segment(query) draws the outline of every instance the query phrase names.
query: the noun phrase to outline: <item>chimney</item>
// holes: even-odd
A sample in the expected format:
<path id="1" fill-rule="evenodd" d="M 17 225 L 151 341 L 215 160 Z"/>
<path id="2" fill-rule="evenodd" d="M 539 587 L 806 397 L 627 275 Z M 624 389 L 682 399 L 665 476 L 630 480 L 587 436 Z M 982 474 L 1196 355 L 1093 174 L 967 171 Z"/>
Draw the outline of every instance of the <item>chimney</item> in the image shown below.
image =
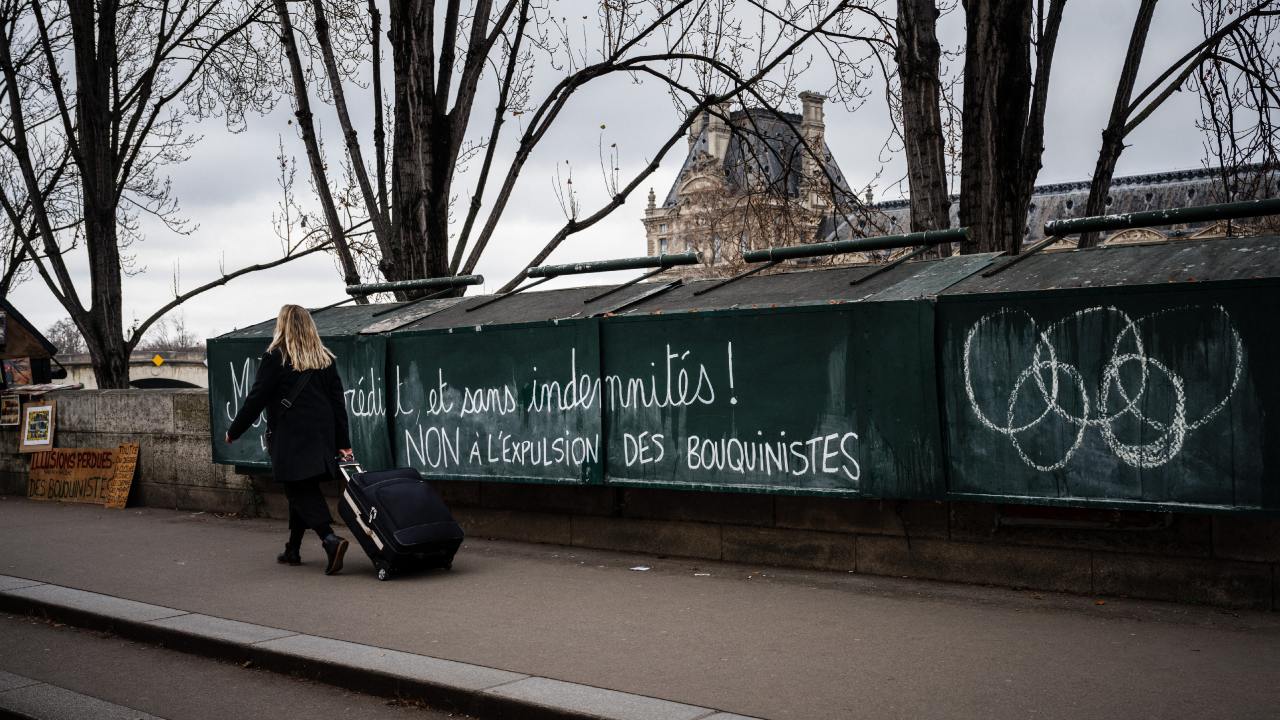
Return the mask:
<path id="1" fill-rule="evenodd" d="M 708 146 L 708 153 L 717 159 L 724 159 L 730 135 L 729 128 L 727 121 L 730 113 L 730 105 L 727 101 L 716 106 L 706 114 L 707 120 Z"/>
<path id="2" fill-rule="evenodd" d="M 818 158 L 811 156 L 809 152 L 804 152 L 802 159 L 802 171 L 804 181 L 816 184 L 825 189 L 829 188 L 824 175 L 825 157 L 826 149 L 824 135 L 825 124 L 823 107 L 826 96 L 810 91 L 805 91 L 798 94 L 802 104 L 802 115 L 801 132 L 808 147 Z M 817 206 L 823 193 L 809 195 L 811 205 Z"/>
<path id="3" fill-rule="evenodd" d="M 824 111 L 825 96 L 811 91 L 805 91 L 798 94 L 802 104 L 802 126 L 806 131 L 813 129 L 820 132 L 825 128 Z"/>

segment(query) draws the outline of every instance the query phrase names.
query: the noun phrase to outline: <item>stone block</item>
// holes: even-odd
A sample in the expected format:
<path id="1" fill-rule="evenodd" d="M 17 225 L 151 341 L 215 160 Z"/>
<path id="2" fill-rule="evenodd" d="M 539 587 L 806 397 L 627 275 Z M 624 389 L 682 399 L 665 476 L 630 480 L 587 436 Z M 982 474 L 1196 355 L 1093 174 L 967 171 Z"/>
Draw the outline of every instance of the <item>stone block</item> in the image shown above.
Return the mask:
<path id="1" fill-rule="evenodd" d="M 709 709 L 660 699 L 540 677 L 530 677 L 519 681 L 485 690 L 488 694 L 551 710 L 556 716 L 597 718 L 601 720 L 696 720 L 710 713 Z"/>
<path id="2" fill-rule="evenodd" d="M 861 573 L 1082 593 L 1091 592 L 1091 573 L 1090 554 L 1085 551 L 920 539 L 909 542 L 904 538 L 869 536 L 859 536 L 857 546 L 857 571 Z"/>
<path id="3" fill-rule="evenodd" d="M 185 614 L 184 611 L 138 602 L 131 600 L 54 585 L 39 585 L 30 587 L 5 590 L 0 594 L 23 602 L 79 612 L 110 621 L 143 622 Z"/>
<path id="4" fill-rule="evenodd" d="M 4 692 L 29 685 L 37 684 L 38 681 L 27 678 L 2 671 L 0 671 L 0 692 Z"/>
<path id="5" fill-rule="evenodd" d="M 51 394 L 50 397 L 56 401 L 56 432 L 70 431 L 91 432 L 98 432 L 97 411 L 97 399 L 98 391 L 64 391 Z"/>
<path id="6" fill-rule="evenodd" d="M 99 390 L 97 395 L 96 428 L 98 432 L 139 434 L 174 432 L 174 405 L 171 393 L 143 390 Z"/>
<path id="7" fill-rule="evenodd" d="M 486 508 L 534 512 L 594 515 L 608 515 L 614 513 L 615 493 L 613 488 L 597 486 L 525 484 L 495 482 L 479 482 L 480 505 Z"/>
<path id="8" fill-rule="evenodd" d="M 258 643 L 295 635 L 295 632 L 194 613 L 151 621 L 146 624 L 196 638 L 241 644 Z"/>
<path id="9" fill-rule="evenodd" d="M 945 503 L 926 501 L 902 501 L 864 500 L 811 496 L 780 496 L 775 499 L 777 527 L 830 532 L 940 538 L 948 537 L 948 509 Z"/>
<path id="10" fill-rule="evenodd" d="M 26 472 L 0 471 L 0 495 L 12 495 L 25 496 L 27 491 L 27 480 L 28 476 Z"/>
<path id="11" fill-rule="evenodd" d="M 130 505 L 182 510 L 240 514 L 245 512 L 248 500 L 246 491 L 165 483 L 135 482 L 130 497 Z"/>
<path id="12" fill-rule="evenodd" d="M 449 481 L 432 479 L 427 482 L 440 494 L 442 498 L 450 507 L 475 506 L 480 505 L 480 482 L 474 481 Z"/>
<path id="13" fill-rule="evenodd" d="M 226 479 L 222 466 L 212 463 L 212 452 L 208 443 L 192 436 L 165 434 L 155 434 L 140 439 L 137 479 L 150 482 L 179 484 L 203 487 L 225 487 Z"/>
<path id="14" fill-rule="evenodd" d="M 210 433 L 210 409 L 208 392 L 204 390 L 188 390 L 186 391 L 176 391 L 172 394 L 174 423 L 174 432 L 181 434 L 189 434 L 200 435 L 207 439 Z"/>
<path id="15" fill-rule="evenodd" d="M 661 555 L 673 555 L 713 559 L 721 558 L 721 527 L 717 525 L 685 522 L 573 516 L 572 521 L 572 544 L 576 546 Z"/>
<path id="16" fill-rule="evenodd" d="M 452 514 L 468 536 L 529 542 L 569 545 L 572 537 L 569 516 L 560 514 L 530 513 L 479 508 L 454 508 Z"/>
<path id="17" fill-rule="evenodd" d="M 1213 530 L 1213 550 L 1216 557 L 1239 560 L 1265 562 L 1280 562 L 1280 518 L 1259 518 L 1232 516 L 1214 516 L 1212 520 Z"/>
<path id="18" fill-rule="evenodd" d="M 518 681 L 529 676 L 507 671 L 343 641 L 307 635 L 294 635 L 258 643 L 254 647 L 276 654 L 288 656 L 332 667 L 355 669 L 362 672 L 379 674 L 421 683 L 474 691 Z"/>
<path id="19" fill-rule="evenodd" d="M 1097 553 L 1094 558 L 1095 592 L 1101 594 L 1240 608 L 1270 609 L 1273 599 L 1272 568 L 1266 564 L 1229 561 Z"/>
<path id="20" fill-rule="evenodd" d="M 637 488 L 620 489 L 622 496 L 622 514 L 626 517 L 642 519 L 682 521 L 768 527 L 774 524 L 774 497 L 769 495 L 744 493 L 717 493 L 663 489 Z"/>
<path id="21" fill-rule="evenodd" d="M 856 536 L 849 534 L 819 532 L 787 529 L 722 526 L 722 559 L 731 562 L 849 571 L 856 568 Z"/>
<path id="22" fill-rule="evenodd" d="M 0 709 L 7 716 L 25 718 L 29 717 L 44 718 L 93 718 L 97 720 L 162 720 L 161 718 L 66 689 L 42 683 L 37 683 L 14 689 L 0 694 Z"/>
<path id="23" fill-rule="evenodd" d="M 968 502 L 950 502 L 949 506 L 950 514 L 950 526 L 949 539 L 956 540 L 977 542 L 991 540 L 997 531 L 998 515 L 997 506 L 993 504 Z"/>
<path id="24" fill-rule="evenodd" d="M 1001 523 L 990 539 L 1003 544 L 1026 545 L 1069 548 L 1115 552 L 1190 557 L 1209 557 L 1212 549 L 1212 518 L 1202 514 L 1115 513 L 1108 511 L 1092 511 L 1100 517 L 1113 514 L 1120 526 L 1115 528 L 1063 527 L 1012 525 Z M 1042 510 L 1069 510 L 1064 508 L 1042 508 Z M 1161 523 L 1167 518 L 1168 524 Z"/>

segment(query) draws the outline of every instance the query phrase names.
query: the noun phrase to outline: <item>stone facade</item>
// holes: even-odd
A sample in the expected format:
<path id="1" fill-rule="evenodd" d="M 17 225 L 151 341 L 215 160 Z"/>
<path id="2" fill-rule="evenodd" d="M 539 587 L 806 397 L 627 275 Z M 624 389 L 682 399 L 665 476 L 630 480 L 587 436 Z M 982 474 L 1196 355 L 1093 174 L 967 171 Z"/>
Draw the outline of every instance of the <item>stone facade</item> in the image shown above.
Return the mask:
<path id="1" fill-rule="evenodd" d="M 1280 610 L 1280 518 L 1201 513 L 1140 512 L 929 501 L 890 501 L 682 491 L 661 489 L 458 481 L 435 483 L 469 536 L 769 565 L 995 585 L 1093 595 L 1124 596 L 1242 608 Z M 203 390 L 114 390 L 60 392 L 56 443 L 62 447 L 113 447 L 127 441 L 140 443 L 140 456 L 131 504 L 284 519 L 287 515 L 283 493 L 266 475 L 243 475 L 211 461 L 208 396 Z M 16 454 L 16 431 L 0 431 L 0 493 L 25 495 L 27 457 Z M 332 483 L 326 492 L 336 501 L 338 487 Z"/>
<path id="2" fill-rule="evenodd" d="M 746 250 L 910 232 L 910 208 L 907 199 L 873 203 L 870 191 L 857 199 L 826 144 L 822 95 L 801 93 L 801 115 L 758 109 L 732 110 L 726 106 L 700 116 L 690 128 L 687 155 L 673 185 L 661 203 L 651 189 L 643 218 L 648 254 L 700 252 L 703 263 L 667 271 L 674 277 L 722 277 L 743 270 L 742 253 Z M 1271 196 L 1280 181 L 1280 173 L 1249 165 L 1230 178 L 1235 189 L 1228 193 L 1221 169 L 1201 169 L 1116 177 L 1106 203 L 1107 213 L 1126 213 L 1193 206 Z M 1101 242 L 1108 245 L 1258 234 L 1279 230 L 1275 218 L 1133 229 L 1103 234 Z M 1042 241 L 1045 221 L 1083 216 L 1089 191 L 1088 181 L 1037 185 L 1028 209 L 1024 245 Z M 807 265 L 886 262 L 911 250 L 844 254 L 793 262 Z M 952 198 L 951 227 L 958 226 L 958 198 Z M 1075 248 L 1075 237 L 1053 245 L 1050 250 Z M 820 149 L 826 164 L 816 163 L 807 148 Z"/>

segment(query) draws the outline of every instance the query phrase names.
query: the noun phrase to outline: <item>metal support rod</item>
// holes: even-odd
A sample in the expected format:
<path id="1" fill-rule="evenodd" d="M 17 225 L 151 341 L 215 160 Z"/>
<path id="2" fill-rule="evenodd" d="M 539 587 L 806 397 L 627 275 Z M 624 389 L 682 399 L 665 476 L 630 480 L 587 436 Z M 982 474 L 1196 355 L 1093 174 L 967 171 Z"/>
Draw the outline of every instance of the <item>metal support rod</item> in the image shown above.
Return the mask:
<path id="1" fill-rule="evenodd" d="M 683 285 L 683 279 L 678 278 L 665 284 L 659 286 L 640 295 L 639 297 L 631 298 L 622 303 L 603 312 L 596 313 L 595 316 L 618 313 L 631 307 L 649 300 L 672 289 Z"/>
<path id="2" fill-rule="evenodd" d="M 539 279 L 533 282 L 503 294 L 497 295 L 485 301 L 471 307 L 465 308 L 465 312 L 471 312 L 482 308 L 546 282 L 552 279 L 555 276 L 547 276 Z"/>
<path id="3" fill-rule="evenodd" d="M 933 249 L 933 245 L 926 245 L 898 259 L 886 264 L 879 266 L 868 274 L 850 281 L 849 285 L 851 286 L 859 284 L 891 270 L 906 262 L 916 258 Z"/>
<path id="4" fill-rule="evenodd" d="M 726 279 L 709 287 L 694 292 L 693 296 L 700 296 L 719 288 L 780 264 L 783 260 L 772 260 L 766 263 L 739 274 Z"/>
<path id="5" fill-rule="evenodd" d="M 666 271 L 667 268 L 660 267 L 652 271 L 644 274 L 595 296 L 584 300 L 584 304 L 588 304 L 601 299 L 613 293 L 617 292 L 656 275 Z"/>
<path id="6" fill-rule="evenodd" d="M 953 228 L 942 230 L 918 232 L 907 234 L 868 238 L 857 238 L 819 243 L 777 247 L 751 251 L 742 254 L 743 260 L 749 263 L 805 258 L 854 252 L 900 248 L 921 245 L 935 245 L 953 242 L 963 242 L 968 236 L 968 228 Z"/>
<path id="7" fill-rule="evenodd" d="M 1150 211 L 1054 220 L 1045 223 L 1044 230 L 1046 235 L 1065 236 L 1080 233 L 1106 231 L 1197 222 L 1235 219 L 1280 214 L 1280 198 L 1267 199 Z"/>
<path id="8" fill-rule="evenodd" d="M 460 286 L 479 285 L 485 281 L 482 275 L 464 275 L 462 276 L 449 276 L 377 283 L 350 285 L 346 287 L 346 292 L 354 296 L 361 296 L 381 292 L 394 292 L 425 289 L 446 288 L 455 288 Z"/>
<path id="9" fill-rule="evenodd" d="M 529 268 L 526 273 L 527 277 L 552 277 L 562 275 L 591 273 L 635 269 L 660 268 L 664 269 L 680 265 L 696 264 L 701 261 L 698 253 L 689 252 L 680 254 L 662 254 L 655 256 L 648 256 L 556 265 L 546 265 Z"/>
<path id="10" fill-rule="evenodd" d="M 986 278 L 991 277 L 1019 263 L 1055 243 L 1064 239 L 1060 236 L 1056 235 L 1051 235 L 1025 250 L 1015 255 L 1009 256 L 1007 260 L 983 272 L 982 277 Z"/>
<path id="11" fill-rule="evenodd" d="M 318 308 L 309 311 L 312 316 L 323 311 L 356 301 L 357 297 L 353 296 L 343 300 Z"/>
<path id="12" fill-rule="evenodd" d="M 428 300 L 437 299 L 455 290 L 455 287 L 447 287 L 423 297 L 397 305 L 391 308 L 373 313 L 371 317 L 378 317 L 410 307 L 417 305 Z"/>

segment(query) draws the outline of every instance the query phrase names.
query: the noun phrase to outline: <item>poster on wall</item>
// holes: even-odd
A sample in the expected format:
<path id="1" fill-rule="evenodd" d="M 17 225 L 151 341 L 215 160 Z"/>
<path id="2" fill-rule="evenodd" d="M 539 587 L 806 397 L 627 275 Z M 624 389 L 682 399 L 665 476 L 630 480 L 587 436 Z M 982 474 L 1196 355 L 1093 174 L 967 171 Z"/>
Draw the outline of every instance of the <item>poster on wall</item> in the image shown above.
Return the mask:
<path id="1" fill-rule="evenodd" d="M 3 372 L 5 384 L 10 387 L 31 385 L 34 381 L 32 367 L 30 358 L 3 359 Z"/>
<path id="2" fill-rule="evenodd" d="M 22 425 L 19 452 L 26 453 L 39 452 L 52 449 L 55 425 L 55 401 L 51 400 L 26 403 L 22 408 Z"/>
<path id="3" fill-rule="evenodd" d="M 5 395 L 0 397 L 0 426 L 12 427 L 17 426 L 21 423 L 21 403 L 18 395 Z"/>
<path id="4" fill-rule="evenodd" d="M 130 442 L 114 449 L 76 448 L 60 448 L 31 454 L 27 491 L 28 498 L 37 500 L 96 504 L 111 508 L 125 508 L 136 468 L 139 446 Z"/>

